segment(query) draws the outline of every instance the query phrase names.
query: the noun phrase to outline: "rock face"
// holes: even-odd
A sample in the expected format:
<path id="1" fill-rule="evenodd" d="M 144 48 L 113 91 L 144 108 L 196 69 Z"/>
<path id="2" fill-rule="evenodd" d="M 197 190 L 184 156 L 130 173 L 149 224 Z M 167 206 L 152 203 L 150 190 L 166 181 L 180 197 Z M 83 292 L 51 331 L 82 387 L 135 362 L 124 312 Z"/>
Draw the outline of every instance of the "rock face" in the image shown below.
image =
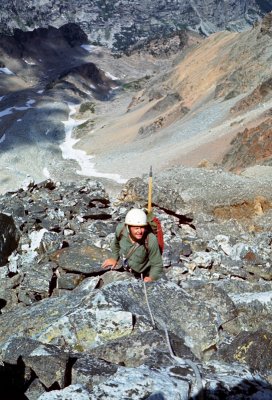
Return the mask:
<path id="1" fill-rule="evenodd" d="M 271 126 L 272 118 L 270 117 L 260 124 L 253 128 L 249 129 L 247 128 L 236 136 L 231 143 L 231 148 L 224 156 L 222 163 L 224 167 L 236 172 L 240 171 L 246 167 L 250 167 L 256 165 L 265 165 L 272 166 L 272 133 Z"/>
<path id="2" fill-rule="evenodd" d="M 262 224 L 270 224 L 268 216 L 271 212 L 271 204 L 272 193 L 270 188 L 271 176 L 261 182 L 257 177 L 251 181 L 245 177 L 227 173 L 221 170 L 210 170 L 180 167 L 178 168 L 172 168 L 157 174 L 154 186 L 153 197 L 154 204 L 160 204 L 160 206 L 180 216 L 180 220 L 193 225 L 197 222 L 198 229 L 202 224 L 204 231 L 210 223 L 215 227 L 217 218 L 230 226 L 234 223 L 233 228 L 238 221 L 253 229 L 254 224 L 260 228 Z M 128 181 L 121 192 L 119 197 L 121 201 L 137 201 L 141 204 L 144 204 L 147 197 L 147 187 L 145 183 L 142 179 L 136 178 Z M 221 233 L 223 228 L 220 225 Z"/>
<path id="3" fill-rule="evenodd" d="M 199 0 L 195 1 L 186 1 L 180 0 L 173 2 L 165 1 L 118 1 L 114 2 L 97 0 L 91 2 L 84 0 L 67 2 L 47 0 L 41 6 L 36 0 L 28 1 L 15 1 L 11 3 L 7 0 L 3 0 L 2 5 L 2 10 L 0 19 L 1 31 L 7 33 L 11 33 L 17 28 L 24 30 L 31 30 L 38 27 L 47 27 L 51 25 L 58 28 L 68 22 L 79 24 L 91 41 L 105 44 L 118 50 L 124 50 L 141 40 L 152 39 L 168 35 L 185 28 L 189 28 L 207 34 L 222 29 L 240 30 L 250 25 L 261 16 L 272 10 L 272 1 L 235 1 L 230 0 L 222 2 L 215 1 L 203 2 Z"/>
<path id="4" fill-rule="evenodd" d="M 212 185 L 207 183 L 210 171 L 185 169 L 165 172 L 154 186 L 154 211 L 160 218 L 164 230 L 165 249 L 163 255 L 164 275 L 159 281 L 146 284 L 126 272 L 101 269 L 102 261 L 110 255 L 109 248 L 117 224 L 131 207 L 145 204 L 147 182 L 139 178 L 132 179 L 123 189 L 118 200 L 112 201 L 100 182 L 86 179 L 79 183 L 57 184 L 49 180 L 37 184 L 33 181 L 16 192 L 7 193 L 0 198 L 0 210 L 3 215 L 13 214 L 8 220 L 20 233 L 16 246 L 0 268 L 0 363 L 0 384 L 6 398 L 48 399 L 112 399 L 129 398 L 134 400 L 163 398 L 187 400 L 197 395 L 208 399 L 235 398 L 260 399 L 271 395 L 271 350 L 262 355 L 262 349 L 270 346 L 272 325 L 271 318 L 272 303 L 271 226 L 271 209 L 263 210 L 261 217 L 267 221 L 258 231 L 248 230 L 249 223 L 256 223 L 256 214 L 248 215 L 247 224 L 235 214 L 230 220 L 214 213 L 215 208 L 233 205 L 238 198 L 249 202 L 256 189 L 271 202 L 272 194 L 266 183 L 240 177 L 218 171 L 212 171 Z M 219 194 L 217 185 L 230 189 Z M 189 179 L 196 183 L 189 188 L 184 183 Z"/>

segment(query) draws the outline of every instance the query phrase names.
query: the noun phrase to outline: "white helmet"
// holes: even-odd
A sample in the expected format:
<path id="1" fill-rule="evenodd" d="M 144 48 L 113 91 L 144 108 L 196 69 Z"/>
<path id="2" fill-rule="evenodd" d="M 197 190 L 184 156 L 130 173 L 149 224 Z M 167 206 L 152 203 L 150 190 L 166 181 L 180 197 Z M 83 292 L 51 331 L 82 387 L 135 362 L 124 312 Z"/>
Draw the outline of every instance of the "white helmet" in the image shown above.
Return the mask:
<path id="1" fill-rule="evenodd" d="M 146 214 L 142 209 L 138 209 L 134 208 L 135 209 L 131 209 L 127 214 L 125 218 L 125 224 L 131 226 L 143 226 L 147 225 L 147 218 Z"/>

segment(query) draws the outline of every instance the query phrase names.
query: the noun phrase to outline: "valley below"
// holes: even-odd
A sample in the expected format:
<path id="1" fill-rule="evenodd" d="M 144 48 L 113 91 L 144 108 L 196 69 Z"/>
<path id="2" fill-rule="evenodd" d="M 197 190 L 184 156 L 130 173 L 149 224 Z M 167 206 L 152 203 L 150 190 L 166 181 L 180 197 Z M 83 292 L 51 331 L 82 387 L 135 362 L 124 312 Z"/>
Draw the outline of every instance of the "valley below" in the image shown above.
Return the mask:
<path id="1" fill-rule="evenodd" d="M 18 188 L 26 178 L 38 182 L 49 177 L 58 181 L 80 180 L 83 175 L 102 178 L 109 187 L 118 187 L 128 179 L 148 172 L 151 164 L 156 172 L 175 166 L 205 166 L 211 168 L 235 169 L 230 160 L 224 164 L 229 152 L 233 152 L 232 141 L 246 130 L 255 129 L 270 118 L 272 101 L 271 97 L 270 66 L 271 49 L 265 40 L 270 33 L 264 32 L 265 22 L 244 33 L 218 32 L 205 39 L 193 33 L 187 35 L 186 43 L 178 55 L 174 52 L 167 56 L 152 55 L 152 51 L 135 51 L 128 55 L 117 56 L 108 49 L 84 43 L 84 35 L 72 46 L 60 30 L 53 28 L 21 33 L 12 39 L 4 36 L 0 42 L 2 64 L 0 90 L 1 119 L 0 136 L 1 192 Z M 270 166 L 271 154 L 259 154 L 255 160 L 253 150 L 253 158 L 236 168 L 238 173 L 257 164 Z M 271 137 L 267 132 L 262 135 L 264 148 Z M 258 51 L 262 53 L 257 62 Z"/>

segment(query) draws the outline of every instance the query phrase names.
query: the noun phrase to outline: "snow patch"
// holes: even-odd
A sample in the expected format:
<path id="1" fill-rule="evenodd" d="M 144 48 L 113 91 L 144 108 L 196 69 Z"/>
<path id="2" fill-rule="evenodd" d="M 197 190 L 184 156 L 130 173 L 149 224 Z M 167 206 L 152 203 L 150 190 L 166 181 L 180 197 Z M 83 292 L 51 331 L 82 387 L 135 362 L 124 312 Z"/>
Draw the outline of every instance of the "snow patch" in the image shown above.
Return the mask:
<path id="1" fill-rule="evenodd" d="M 109 78 L 113 80 L 117 80 L 120 79 L 114 76 L 110 73 L 109 72 L 105 72 L 105 75 Z"/>
<path id="2" fill-rule="evenodd" d="M 36 65 L 36 63 L 30 60 L 31 61 L 29 61 L 25 59 L 22 60 L 26 63 L 26 64 L 34 66 L 32 65 Z"/>
<path id="3" fill-rule="evenodd" d="M 5 67 L 4 68 L 0 68 L 0 72 L 8 75 L 15 75 L 12 71 Z"/>
<path id="4" fill-rule="evenodd" d="M 124 183 L 128 180 L 121 178 L 120 174 L 111 174 L 99 172 L 95 171 L 93 160 L 95 156 L 87 155 L 85 151 L 77 149 L 74 149 L 74 145 L 80 140 L 72 138 L 73 128 L 85 122 L 87 120 L 74 120 L 71 116 L 75 113 L 77 109 L 77 105 L 72 104 L 68 104 L 69 110 L 70 108 L 69 116 L 67 121 L 62 121 L 65 127 L 65 140 L 60 146 L 62 153 L 63 159 L 72 159 L 77 161 L 81 169 L 80 171 L 75 171 L 80 175 L 88 176 L 90 177 L 105 178 L 113 180 L 119 183 Z"/>
<path id="5" fill-rule="evenodd" d="M 85 44 L 84 44 L 80 46 L 82 48 L 90 53 L 91 53 L 95 50 L 96 46 Z"/>
<path id="6" fill-rule="evenodd" d="M 10 107 L 2 111 L 0 111 L 0 118 L 4 116 L 12 114 L 14 110 L 19 111 L 24 111 L 30 108 L 32 108 L 32 103 L 33 105 L 36 101 L 32 99 L 31 99 L 27 101 L 25 106 L 16 106 Z"/>
<path id="7" fill-rule="evenodd" d="M 2 111 L 0 111 L 0 118 L 7 115 L 12 114 L 13 107 L 9 107 L 11 108 L 8 108 Z"/>

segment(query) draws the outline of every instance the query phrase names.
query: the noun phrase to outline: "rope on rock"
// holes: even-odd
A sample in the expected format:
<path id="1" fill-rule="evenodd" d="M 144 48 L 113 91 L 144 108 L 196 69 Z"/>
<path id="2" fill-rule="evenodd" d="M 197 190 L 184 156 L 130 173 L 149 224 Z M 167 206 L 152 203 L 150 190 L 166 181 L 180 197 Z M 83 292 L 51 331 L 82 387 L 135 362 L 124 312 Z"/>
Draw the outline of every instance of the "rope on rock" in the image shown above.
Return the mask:
<path id="1" fill-rule="evenodd" d="M 199 371 L 199 369 L 195 362 L 194 362 L 189 359 L 183 359 L 175 355 L 172 348 L 170 341 L 168 330 L 166 324 L 162 321 L 158 322 L 164 330 L 165 332 L 166 340 L 170 355 L 179 365 L 183 365 L 187 364 L 193 371 L 195 375 L 196 381 L 196 387 L 193 394 L 192 395 L 193 397 L 198 396 L 200 397 L 198 398 L 203 398 L 203 388 L 201 375 Z M 145 297 L 152 324 L 153 328 L 156 328 L 156 325 L 149 302 L 148 297 L 146 285 L 145 281 L 143 280 L 143 276 L 141 273 L 141 278 L 143 282 Z"/>
<path id="2" fill-rule="evenodd" d="M 145 297 L 147 305 L 151 320 L 153 328 L 155 329 L 156 327 L 155 321 L 151 310 L 149 302 L 148 297 L 146 286 L 146 284 L 143 278 L 143 274 L 141 274 L 141 278 L 143 282 Z"/>
<path id="3" fill-rule="evenodd" d="M 195 393 L 192 393 L 192 396 L 196 396 L 199 395 L 202 397 L 203 390 L 202 379 L 199 370 L 198 366 L 194 362 L 189 359 L 183 359 L 179 357 L 175 356 L 170 342 L 168 330 L 166 324 L 163 324 L 167 343 L 171 357 L 180 365 L 182 365 L 186 364 L 194 371 L 196 380 L 196 386 Z"/>

